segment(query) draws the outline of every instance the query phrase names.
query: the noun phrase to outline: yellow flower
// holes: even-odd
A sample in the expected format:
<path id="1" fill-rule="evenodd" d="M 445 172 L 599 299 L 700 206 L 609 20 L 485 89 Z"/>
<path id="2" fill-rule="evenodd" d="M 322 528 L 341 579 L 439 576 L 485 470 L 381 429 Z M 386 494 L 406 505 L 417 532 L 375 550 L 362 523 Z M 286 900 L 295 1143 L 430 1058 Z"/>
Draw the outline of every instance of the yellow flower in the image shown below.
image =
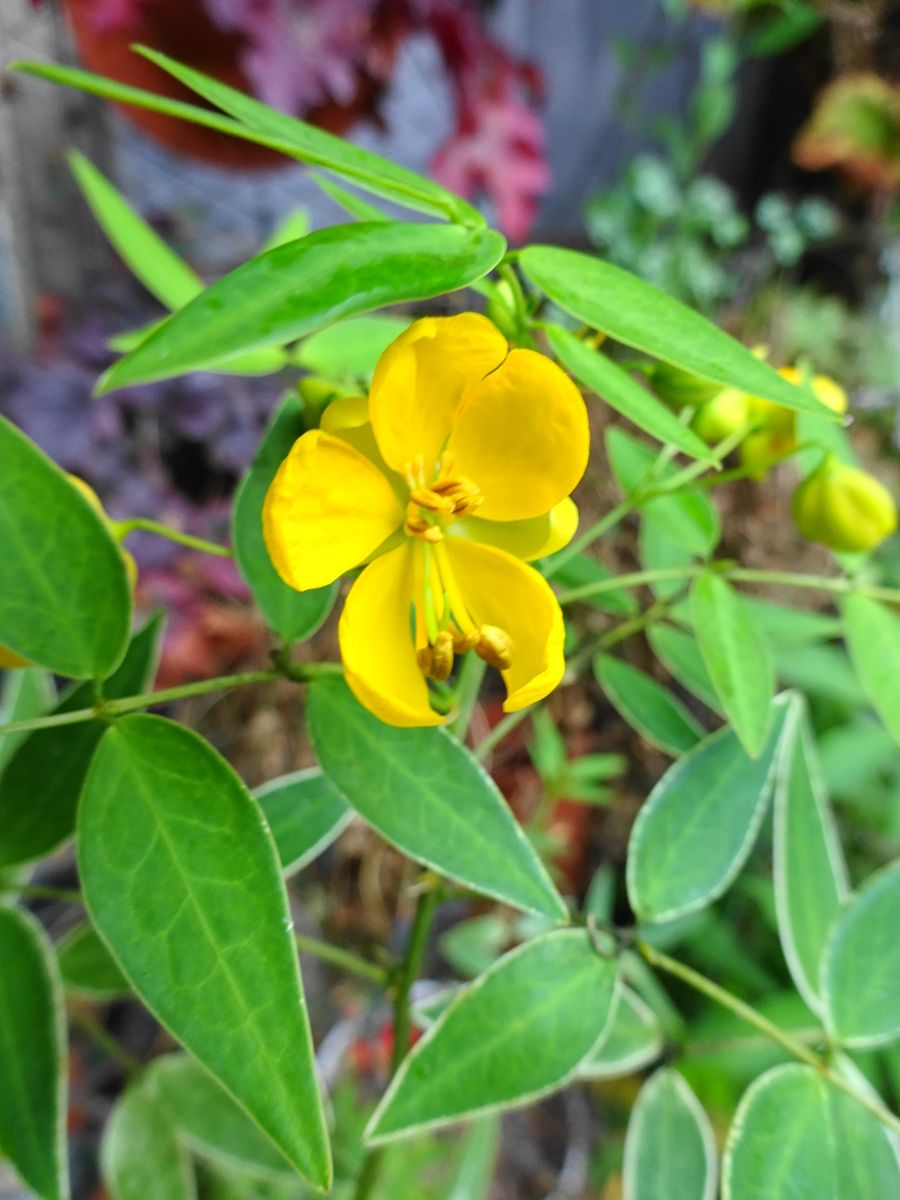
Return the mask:
<path id="1" fill-rule="evenodd" d="M 506 711 L 515 711 L 545 696 L 558 684 L 564 670 L 562 613 L 549 585 L 526 561 L 559 549 L 573 536 L 578 514 L 568 496 L 585 471 L 588 454 L 588 416 L 580 391 L 554 363 L 534 350 L 510 349 L 497 328 L 480 314 L 418 320 L 383 353 L 374 373 L 369 398 L 342 397 L 324 412 L 320 429 L 303 434 L 280 467 L 267 496 L 262 518 L 269 553 L 281 577 L 298 591 L 327 585 L 351 568 L 367 563 L 348 595 L 338 629 L 346 680 L 359 700 L 390 725 L 436 725 L 444 719 L 430 707 L 427 679 L 447 679 L 457 653 L 473 650 L 502 672 L 507 691 Z"/>
<path id="2" fill-rule="evenodd" d="M 811 540 L 823 543 L 836 551 L 861 552 L 874 548 L 897 529 L 897 510 L 892 496 L 880 482 L 866 472 L 842 462 L 832 453 L 795 491 L 792 501 L 793 516 L 801 534 Z"/>
<path id="3" fill-rule="evenodd" d="M 754 396 L 750 398 L 750 416 L 759 426 L 741 443 L 741 461 L 750 470 L 751 478 L 762 479 L 773 459 L 790 454 L 797 447 L 796 426 L 796 415 L 793 410 L 782 407 L 762 398 Z M 835 381 L 824 375 L 814 375 L 809 381 L 809 386 L 820 401 L 840 416 L 846 413 L 848 404 L 847 393 Z M 796 367 L 783 367 L 778 373 L 789 382 L 801 387 L 805 380 L 804 374 Z"/>

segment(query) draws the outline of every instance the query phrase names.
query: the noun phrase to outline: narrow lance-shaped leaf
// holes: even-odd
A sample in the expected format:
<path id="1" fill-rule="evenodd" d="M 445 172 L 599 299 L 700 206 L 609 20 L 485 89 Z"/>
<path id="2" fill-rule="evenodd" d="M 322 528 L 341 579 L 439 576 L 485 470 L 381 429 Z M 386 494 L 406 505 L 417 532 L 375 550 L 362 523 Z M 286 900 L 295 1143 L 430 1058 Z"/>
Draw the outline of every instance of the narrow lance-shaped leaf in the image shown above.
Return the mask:
<path id="1" fill-rule="evenodd" d="M 885 606 L 857 593 L 847 597 L 843 609 L 844 627 L 852 661 L 866 694 L 896 742 L 900 745 L 900 617 Z"/>
<path id="2" fill-rule="evenodd" d="M 131 620 L 131 591 L 122 557 L 102 518 L 60 469 L 5 418 L 0 417 L 0 546 L 0 643 L 32 662 L 71 678 L 107 677 L 124 654 Z"/>
<path id="3" fill-rule="evenodd" d="M 597 656 L 594 666 L 598 681 L 613 705 L 623 718 L 646 739 L 666 752 L 677 755 L 693 748 L 704 737 L 704 730 L 678 700 L 652 677 L 620 660 L 606 654 Z"/>
<path id="4" fill-rule="evenodd" d="M 583 930 L 561 930 L 534 939 L 503 957 L 478 979 L 459 994 L 405 1060 L 367 1126 L 366 1139 L 372 1145 L 448 1124 L 464 1116 L 523 1105 L 564 1085 L 602 1034 L 612 1010 L 617 984 L 617 968 L 614 959 L 601 957 Z"/>
<path id="5" fill-rule="evenodd" d="M 26 1185 L 44 1200 L 66 1200 L 69 1194 L 65 1152 L 66 1052 L 62 997 L 52 946 L 36 919 L 18 909 L 0 906 L 0 1105 L 0 1147 Z"/>
<path id="6" fill-rule="evenodd" d="M 708 1118 L 684 1078 L 674 1070 L 661 1070 L 651 1077 L 643 1087 L 633 1108 L 626 1137 L 623 1177 L 623 1200 L 713 1200 L 716 1194 L 717 1160 L 714 1135 Z"/>
<path id="7" fill-rule="evenodd" d="M 211 285 L 105 373 L 97 389 L 102 394 L 130 384 L 153 381 L 208 367 L 219 359 L 261 347 L 291 341 L 342 318 L 403 301 L 418 300 L 462 288 L 494 268 L 506 245 L 500 234 L 486 229 L 468 230 L 458 226 L 379 222 L 334 226 L 260 254 Z"/>
<path id="8" fill-rule="evenodd" d="M 342 679 L 322 679 L 310 686 L 309 728 L 316 754 L 326 775 L 349 803 L 374 829 L 403 852 L 470 888 L 522 909 L 560 920 L 567 917 L 566 907 L 495 784 L 463 746 L 442 729 L 401 729 L 386 725 L 359 704 Z"/>
<path id="9" fill-rule="evenodd" d="M 791 385 L 752 352 L 696 312 L 632 274 L 592 255 L 550 246 L 530 246 L 521 251 L 519 260 L 526 277 L 565 311 L 620 342 L 720 384 L 733 387 L 787 407 L 837 419 L 812 394 Z"/>
<path id="10" fill-rule="evenodd" d="M 143 1078 L 130 1086 L 117 1102 L 105 1127 L 101 1144 L 101 1173 L 111 1200 L 195 1200 L 197 1194 L 195 1177 L 188 1153 L 170 1120 L 159 1104 L 151 1081 Z"/>
<path id="11" fill-rule="evenodd" d="M 311 1042 L 288 909 L 275 849 L 257 804 L 226 762 L 203 740 L 182 727 L 156 716 L 129 716 L 108 730 L 99 747 L 83 791 L 78 830 L 79 868 L 89 915 L 131 984 L 148 1008 L 238 1101 L 292 1164 L 318 1187 L 328 1188 L 331 1178 L 330 1155 L 315 1075 Z"/>
<path id="12" fill-rule="evenodd" d="M 721 712 L 721 706 L 695 638 L 683 630 L 665 623 L 651 625 L 647 632 L 647 638 L 655 655 L 679 684 L 715 712 Z"/>

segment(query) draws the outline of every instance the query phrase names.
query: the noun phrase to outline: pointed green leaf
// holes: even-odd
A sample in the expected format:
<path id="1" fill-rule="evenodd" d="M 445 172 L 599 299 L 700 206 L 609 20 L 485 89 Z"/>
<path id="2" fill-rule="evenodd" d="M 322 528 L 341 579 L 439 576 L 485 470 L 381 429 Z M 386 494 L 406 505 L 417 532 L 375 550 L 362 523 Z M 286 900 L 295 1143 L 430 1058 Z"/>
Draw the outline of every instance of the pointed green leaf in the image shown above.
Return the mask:
<path id="1" fill-rule="evenodd" d="M 638 816 L 628 845 L 627 884 L 631 906 L 642 919 L 662 922 L 706 906 L 725 891 L 746 861 L 765 813 L 775 770 L 778 748 L 791 708 L 790 700 L 779 698 L 774 704 L 764 751 L 752 760 L 729 727 L 712 734 L 670 767 L 651 793 Z"/>
<path id="2" fill-rule="evenodd" d="M 101 1144 L 101 1174 L 111 1200 L 195 1200 L 197 1193 L 193 1169 L 187 1152 L 177 1137 L 175 1129 L 161 1108 L 150 1080 L 144 1078 L 130 1086 L 117 1102 L 105 1127 Z"/>
<path id="3" fill-rule="evenodd" d="M 127 981 L 104 943 L 88 921 L 73 927 L 56 946 L 61 977 L 67 992 L 99 1001 L 106 1001 L 129 995 L 131 990 Z"/>
<path id="4" fill-rule="evenodd" d="M 346 317 L 398 302 L 423 299 L 461 288 L 486 274 L 498 262 L 506 247 L 502 236 L 488 229 L 468 230 L 458 226 L 379 222 L 334 226 L 260 254 L 217 281 L 171 317 L 134 350 L 112 366 L 101 379 L 99 395 L 127 385 L 163 379 L 205 368 L 225 357 L 266 346 L 288 342 Z"/>
<path id="5" fill-rule="evenodd" d="M 810 1067 L 792 1064 L 773 1068 L 751 1085 L 741 1102 L 728 1137 L 723 1163 L 722 1200 L 845 1200 L 885 1200 L 900 1193 L 900 1170 L 887 1132 L 868 1111 L 829 1084 Z"/>
<path id="6" fill-rule="evenodd" d="M 803 708 L 793 726 L 785 732 L 774 792 L 774 883 L 779 935 L 793 981 L 813 1012 L 821 1012 L 819 985 L 821 961 L 829 929 L 848 896 L 847 873 L 828 800 L 825 793 L 815 746 Z"/>
<path id="7" fill-rule="evenodd" d="M 739 738 L 749 754 L 755 757 L 764 744 L 775 685 L 774 673 L 768 646 L 743 608 L 742 598 L 722 577 L 710 574 L 698 578 L 691 588 L 690 601 L 692 622 L 699 647 L 717 694 Z"/>
<path id="8" fill-rule="evenodd" d="M 106 677 L 120 661 L 126 646 L 131 618 L 131 590 L 122 557 L 102 518 L 62 471 L 5 418 L 0 417 L 0 546 L 0 642 L 30 661 L 70 678 Z"/>
<path id="9" fill-rule="evenodd" d="M 695 746 L 704 737 L 704 730 L 678 700 L 652 677 L 622 661 L 611 656 L 601 654 L 595 659 L 594 666 L 597 679 L 610 701 L 623 718 L 645 738 L 664 751 L 677 756 Z"/>
<path id="10" fill-rule="evenodd" d="M 232 512 L 232 533 L 237 564 L 270 628 L 286 642 L 291 643 L 311 636 L 326 619 L 337 593 L 337 584 L 300 593 L 283 582 L 272 564 L 263 537 L 262 510 L 269 487 L 279 467 L 288 454 L 294 442 L 305 430 L 299 396 L 293 392 L 288 394 L 276 413 L 258 448 L 253 461 L 237 490 Z"/>
<path id="11" fill-rule="evenodd" d="M 713 1200 L 716 1194 L 717 1159 L 714 1135 L 708 1118 L 684 1078 L 674 1070 L 660 1070 L 648 1080 L 641 1090 L 630 1117 L 626 1138 L 623 1174 L 623 1200 Z"/>
<path id="12" fill-rule="evenodd" d="M 50 852 L 74 833 L 79 796 L 94 752 L 107 726 L 104 720 L 93 719 L 70 725 L 34 731 L 26 735 L 11 758 L 0 781 L 0 867 L 31 861 Z M 145 692 L 155 676 L 163 625 L 162 615 L 154 616 L 133 639 L 119 668 L 104 684 L 104 695 L 111 700 Z M 84 683 L 71 688 L 52 711 L 60 714 L 92 707 L 95 697 L 93 684 Z"/>
<path id="13" fill-rule="evenodd" d="M 341 679 L 320 679 L 310 687 L 308 725 L 316 754 L 325 774 L 362 818 L 402 852 L 477 891 L 526 910 L 564 921 L 568 911 L 536 854 L 492 780 L 464 747 L 445 730 L 432 728 L 401 729 L 385 724 L 359 704 Z"/>
<path id="14" fill-rule="evenodd" d="M 690 634 L 669 624 L 659 623 L 651 626 L 647 631 L 647 638 L 655 655 L 678 683 L 715 712 L 721 712 L 721 707 L 695 638 Z"/>
<path id="15" fill-rule="evenodd" d="M 321 853 L 339 836 L 352 818 L 352 810 L 342 796 L 318 768 L 309 768 L 277 778 L 256 789 L 254 794 L 268 822 L 284 873 L 289 875 L 297 872 Z"/>
<path id="16" fill-rule="evenodd" d="M 260 249 L 268 250 L 309 235 L 310 229 L 309 215 L 306 209 L 301 207 L 289 212 L 278 224 Z"/>
<path id="17" fill-rule="evenodd" d="M 867 696 L 896 742 L 900 745 L 900 618 L 885 606 L 858 593 L 849 595 L 844 603 L 843 614 L 845 633 L 853 664 Z"/>
<path id="18" fill-rule="evenodd" d="M 0 1107 L 0 1153 L 7 1157 L 25 1184 L 44 1200 L 66 1200 L 69 1194 L 65 1148 L 66 1082 L 66 1038 L 61 991 L 51 944 L 38 922 L 29 914 L 15 908 L 0 906 Z"/>
<path id="19" fill-rule="evenodd" d="M 602 1034 L 611 1013 L 618 981 L 615 960 L 600 956 L 583 930 L 561 930 L 536 938 L 503 957 L 476 981 L 460 992 L 405 1060 L 370 1121 L 365 1137 L 369 1144 L 377 1144 L 448 1124 L 462 1117 L 524 1105 L 564 1085 Z"/>
<path id="20" fill-rule="evenodd" d="M 830 933 L 824 954 L 821 984 L 828 1025 L 837 1041 L 852 1046 L 877 1045 L 900 1037 L 900 939 L 897 932 L 900 915 L 900 863 L 900 859 L 874 875 L 838 918 Z"/>
<path id="21" fill-rule="evenodd" d="M 313 177 L 317 185 L 344 211 L 349 215 L 359 220 L 368 221 L 391 220 L 389 216 L 381 210 L 353 192 L 341 186 L 326 176 L 322 176 L 314 173 Z"/>
<path id="22" fill-rule="evenodd" d="M 330 1184 L 330 1159 L 286 897 L 275 849 L 257 804 L 227 763 L 203 740 L 182 727 L 156 716 L 127 716 L 103 736 L 84 787 L 78 822 L 79 868 L 89 915 L 133 988 L 157 1018 L 220 1081 L 302 1174 L 323 1189 Z"/>
<path id="23" fill-rule="evenodd" d="M 787 407 L 828 416 L 830 412 L 810 394 L 791 385 L 752 352 L 692 309 L 617 266 L 580 252 L 548 246 L 528 246 L 520 254 L 520 264 L 527 278 L 565 311 L 624 344 L 725 386 L 731 386 Z"/>
<path id="24" fill-rule="evenodd" d="M 636 992 L 624 985 L 619 989 L 619 996 L 607 1033 L 577 1068 L 579 1077 L 589 1079 L 613 1078 L 634 1073 L 651 1063 L 661 1055 L 664 1047 L 663 1030 L 657 1017 Z"/>

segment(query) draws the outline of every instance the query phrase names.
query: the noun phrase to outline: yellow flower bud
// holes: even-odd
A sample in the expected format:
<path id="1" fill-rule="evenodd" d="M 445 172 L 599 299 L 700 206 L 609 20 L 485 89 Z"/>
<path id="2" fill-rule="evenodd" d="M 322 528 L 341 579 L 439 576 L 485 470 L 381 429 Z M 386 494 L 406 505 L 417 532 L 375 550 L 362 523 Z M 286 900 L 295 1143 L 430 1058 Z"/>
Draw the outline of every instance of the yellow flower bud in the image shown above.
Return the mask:
<path id="1" fill-rule="evenodd" d="M 836 382 L 827 376 L 818 374 L 809 378 L 809 385 L 816 396 L 824 405 L 839 415 L 843 415 L 847 412 L 848 404 L 847 392 Z M 789 382 L 797 386 L 802 386 L 805 381 L 805 376 L 797 367 L 785 367 L 778 372 Z"/>
<path id="2" fill-rule="evenodd" d="M 792 500 L 792 513 L 799 530 L 807 538 L 824 544 L 837 551 L 858 552 L 872 549 L 894 532 L 897 526 L 897 510 L 892 496 L 880 482 L 868 473 L 843 463 L 834 455 L 830 455 L 796 490 Z"/>
<path id="3" fill-rule="evenodd" d="M 701 439 L 710 445 L 714 445 L 738 430 L 747 423 L 750 415 L 751 401 L 749 395 L 734 388 L 726 388 L 702 405 L 694 415 L 691 426 Z"/>
<path id="4" fill-rule="evenodd" d="M 722 386 L 670 364 L 661 362 L 654 367 L 650 377 L 650 383 L 657 395 L 675 409 L 687 407 L 697 407 L 709 401 L 720 392 Z"/>
<path id="5" fill-rule="evenodd" d="M 112 521 L 108 517 L 97 494 L 92 487 L 82 479 L 72 474 L 67 474 L 67 479 L 84 497 L 100 515 L 113 536 L 117 541 L 116 529 L 117 523 Z M 132 589 L 136 585 L 138 573 L 137 565 L 133 556 L 125 547 L 120 545 L 119 550 L 125 566 L 127 576 Z"/>

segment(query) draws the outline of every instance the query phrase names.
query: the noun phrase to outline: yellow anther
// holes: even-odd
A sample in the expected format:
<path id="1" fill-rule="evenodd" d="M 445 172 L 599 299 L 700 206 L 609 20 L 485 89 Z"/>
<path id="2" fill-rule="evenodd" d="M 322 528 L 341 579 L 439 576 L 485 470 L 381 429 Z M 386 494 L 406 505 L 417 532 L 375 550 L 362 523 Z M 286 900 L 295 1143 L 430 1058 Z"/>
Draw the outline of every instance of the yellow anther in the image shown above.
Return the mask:
<path id="1" fill-rule="evenodd" d="M 412 489 L 410 496 L 410 505 L 440 513 L 452 513 L 454 509 L 454 498 L 439 494 L 436 485 L 434 489 L 425 487 Z"/>
<path id="2" fill-rule="evenodd" d="M 479 637 L 475 648 L 477 655 L 490 665 L 500 670 L 506 670 L 511 666 L 514 654 L 514 644 L 508 633 L 499 627 L 488 625 L 482 625 L 478 631 Z"/>
<path id="3" fill-rule="evenodd" d="M 462 633 L 457 630 L 452 630 L 454 647 L 456 653 L 461 654 L 469 651 L 475 648 L 480 638 L 480 631 L 477 629 L 473 629 L 466 633 Z"/>
<path id="4" fill-rule="evenodd" d="M 452 672 L 454 660 L 454 647 L 452 635 L 447 630 L 439 632 L 433 644 L 417 649 L 416 657 L 419 668 L 426 677 L 439 681 L 445 681 Z"/>

